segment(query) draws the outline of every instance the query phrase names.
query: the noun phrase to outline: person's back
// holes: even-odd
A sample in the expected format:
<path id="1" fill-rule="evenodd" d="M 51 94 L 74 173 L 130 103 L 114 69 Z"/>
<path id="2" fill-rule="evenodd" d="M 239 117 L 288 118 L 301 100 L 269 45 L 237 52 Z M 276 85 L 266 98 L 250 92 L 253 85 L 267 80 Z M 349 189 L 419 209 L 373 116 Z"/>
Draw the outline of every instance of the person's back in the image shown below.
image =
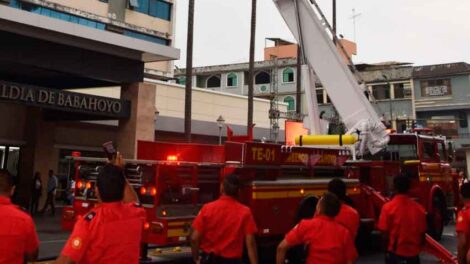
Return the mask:
<path id="1" fill-rule="evenodd" d="M 423 235 L 426 231 L 425 226 L 426 220 L 424 208 L 419 204 L 406 195 L 395 195 L 395 197 L 389 202 L 384 205 L 382 210 L 387 212 L 388 220 L 390 244 L 388 250 L 397 252 L 395 253 L 402 256 L 414 256 L 418 255 L 423 244 Z"/>
<path id="2" fill-rule="evenodd" d="M 204 206 L 200 213 L 201 217 L 194 222 L 195 229 L 204 226 L 203 229 L 208 231 L 205 234 L 200 246 L 202 250 L 210 251 L 213 250 L 216 255 L 228 258 L 234 258 L 239 257 L 238 254 L 231 254 L 225 252 L 237 252 L 242 251 L 243 243 L 246 233 L 252 232 L 257 228 L 252 223 L 253 220 L 250 209 L 237 201 L 232 197 L 223 195 L 221 198 Z"/>
<path id="3" fill-rule="evenodd" d="M 111 165 L 106 165 L 98 176 L 95 190 L 98 198 L 102 203 L 93 209 L 86 215 L 77 221 L 73 231 L 69 238 L 56 263 L 98 263 L 102 264 L 115 263 L 119 264 L 138 263 L 139 257 L 141 237 L 146 215 L 145 210 L 137 203 L 129 203 L 138 201 L 137 195 L 125 178 L 123 170 L 117 166 Z"/>
<path id="4" fill-rule="evenodd" d="M 339 214 L 335 217 L 335 221 L 347 228 L 351 234 L 353 240 L 355 239 L 357 234 L 360 223 L 360 217 L 357 211 L 346 202 L 348 201 L 352 204 L 351 200 L 347 195 L 347 191 L 346 193 L 347 188 L 346 183 L 340 178 L 333 178 L 328 184 L 328 191 L 336 195 L 340 199 L 341 203 Z"/>
<path id="5" fill-rule="evenodd" d="M 335 221 L 340 224 L 347 228 L 351 235 L 353 239 L 353 241 L 356 237 L 360 223 L 360 218 L 358 213 L 355 209 L 344 203 L 342 203 L 341 206 L 340 211 L 336 217 L 335 216 Z"/>
<path id="6" fill-rule="evenodd" d="M 12 204 L 6 193 L 0 190 L 0 264 L 22 264 L 26 260 L 31 261 L 36 258 L 39 243 L 34 224 L 31 217 L 16 206 Z M 12 177 L 3 169 L 0 173 L 0 187 L 5 185 L 4 177 Z"/>
<path id="7" fill-rule="evenodd" d="M 243 254 L 243 245 L 246 245 L 249 260 L 251 264 L 257 264 L 257 257 L 256 244 L 254 234 L 258 231 L 252 214 L 249 208 L 243 205 L 236 200 L 240 187 L 240 183 L 236 175 L 230 174 L 225 177 L 221 186 L 221 197 L 217 200 L 203 206 L 193 223 L 193 228 L 191 236 L 191 242 L 193 261 L 197 263 L 224 264 L 242 263 L 241 259 Z"/>
<path id="8" fill-rule="evenodd" d="M 410 187 L 410 178 L 401 175 L 394 178 L 394 187 L 397 193 L 392 200 L 386 203 L 382 208 L 377 227 L 383 232 L 388 242 L 386 258 L 386 263 L 416 263 L 420 263 L 419 256 L 424 243 L 426 228 L 426 216 L 424 208 L 412 199 L 407 194 Z"/>
<path id="9" fill-rule="evenodd" d="M 68 241 L 62 253 L 62 254 L 80 263 L 137 263 L 139 256 L 139 248 L 145 216 L 144 210 L 136 210 L 136 205 L 120 202 L 104 203 L 95 208 L 76 223 L 73 234 Z"/>
<path id="10" fill-rule="evenodd" d="M 333 263 L 342 264 L 347 262 L 349 253 L 346 249 L 354 247 L 350 233 L 347 228 L 338 223 L 332 218 L 324 216 L 319 216 L 308 220 L 302 220 L 299 224 L 296 229 L 298 229 L 296 233 L 290 233 L 286 236 L 286 240 L 290 242 L 303 241 L 304 244 L 308 244 L 308 253 L 307 262 L 308 264 L 319 263 Z M 306 234 L 302 238 L 297 235 L 302 233 Z"/>
<path id="11" fill-rule="evenodd" d="M 277 250 L 276 263 L 281 264 L 285 263 L 286 251 L 293 246 L 302 245 L 308 247 L 307 262 L 309 264 L 317 263 L 334 264 L 349 264 L 354 262 L 357 257 L 357 254 L 352 237 L 348 229 L 334 220 L 340 210 L 341 202 L 334 193 L 326 193 L 320 200 L 317 205 L 317 214 L 313 219 L 303 220 L 286 235 L 284 239 L 279 245 Z"/>

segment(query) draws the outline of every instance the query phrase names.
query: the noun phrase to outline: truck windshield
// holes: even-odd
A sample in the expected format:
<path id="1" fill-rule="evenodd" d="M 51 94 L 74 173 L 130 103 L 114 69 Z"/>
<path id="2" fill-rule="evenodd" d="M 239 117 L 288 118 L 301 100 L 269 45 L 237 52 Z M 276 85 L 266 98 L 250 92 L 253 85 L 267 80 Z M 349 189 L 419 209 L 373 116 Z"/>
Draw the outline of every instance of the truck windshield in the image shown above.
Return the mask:
<path id="1" fill-rule="evenodd" d="M 378 153 L 374 155 L 370 155 L 366 158 L 373 160 L 394 160 L 398 161 L 409 160 L 417 160 L 418 158 L 416 144 L 388 144 L 387 147 Z"/>

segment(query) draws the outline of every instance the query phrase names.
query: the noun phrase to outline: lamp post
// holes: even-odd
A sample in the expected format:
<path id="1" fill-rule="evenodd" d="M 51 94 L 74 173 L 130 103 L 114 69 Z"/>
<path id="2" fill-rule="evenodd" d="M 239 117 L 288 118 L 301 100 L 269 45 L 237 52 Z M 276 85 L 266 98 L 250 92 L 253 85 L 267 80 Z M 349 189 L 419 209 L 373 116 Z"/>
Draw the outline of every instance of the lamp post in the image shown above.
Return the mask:
<path id="1" fill-rule="evenodd" d="M 393 128 L 393 117 L 392 110 L 393 112 L 392 99 L 392 86 L 391 88 L 390 83 L 387 76 L 386 75 L 382 75 L 386 82 L 386 84 L 389 90 L 389 103 L 390 121 L 390 128 Z"/>
<path id="2" fill-rule="evenodd" d="M 216 121 L 217 121 L 217 123 L 219 130 L 219 145 L 222 145 L 222 129 L 225 122 L 225 120 L 221 114 Z"/>
<path id="3" fill-rule="evenodd" d="M 279 127 L 278 123 L 274 123 L 272 129 L 273 129 L 274 141 L 276 144 L 278 140 Z"/>

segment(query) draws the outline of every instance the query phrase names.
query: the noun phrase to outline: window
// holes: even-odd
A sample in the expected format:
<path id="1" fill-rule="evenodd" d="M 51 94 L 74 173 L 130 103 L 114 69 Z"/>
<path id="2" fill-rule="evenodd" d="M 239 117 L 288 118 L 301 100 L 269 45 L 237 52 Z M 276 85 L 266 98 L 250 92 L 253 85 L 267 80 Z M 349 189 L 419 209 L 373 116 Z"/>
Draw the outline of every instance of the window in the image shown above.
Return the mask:
<path id="1" fill-rule="evenodd" d="M 316 93 L 317 101 L 318 104 L 324 104 L 323 95 L 324 90 L 322 89 L 316 89 Z"/>
<path id="2" fill-rule="evenodd" d="M 445 147 L 444 142 L 438 142 L 437 144 L 439 156 L 440 160 L 444 162 L 447 161 L 447 157 Z"/>
<path id="3" fill-rule="evenodd" d="M 231 73 L 227 75 L 227 87 L 234 87 L 238 86 L 238 79 L 236 74 L 232 73 Z"/>
<path id="4" fill-rule="evenodd" d="M 220 88 L 221 84 L 221 82 L 220 77 L 216 76 L 211 76 L 207 81 L 207 88 Z"/>
<path id="5" fill-rule="evenodd" d="M 138 7 L 133 8 L 134 10 L 135 11 L 147 14 L 149 13 L 149 0 L 138 0 Z"/>
<path id="6" fill-rule="evenodd" d="M 171 21 L 171 18 L 172 4 L 163 0 L 130 0 L 129 3 L 129 7 L 135 11 L 166 20 Z"/>
<path id="7" fill-rule="evenodd" d="M 270 82 L 270 75 L 268 73 L 264 72 L 259 72 L 255 77 L 255 84 L 269 84 Z"/>
<path id="8" fill-rule="evenodd" d="M 435 148 L 433 143 L 431 142 L 423 142 L 422 155 L 423 159 L 426 160 L 434 160 L 436 156 L 435 154 L 436 154 Z"/>
<path id="9" fill-rule="evenodd" d="M 289 68 L 286 68 L 283 72 L 283 83 L 290 83 L 294 82 L 294 73 L 293 69 Z"/>
<path id="10" fill-rule="evenodd" d="M 294 111 L 295 109 L 295 99 L 293 97 L 289 96 L 288 96 L 286 97 L 285 97 L 283 101 L 288 104 L 287 109 L 289 111 Z"/>
<path id="11" fill-rule="evenodd" d="M 381 85 L 376 85 L 372 86 L 372 93 L 375 99 L 378 100 L 383 100 L 390 99 L 390 89 L 389 85 L 385 84 Z"/>
<path id="12" fill-rule="evenodd" d="M 186 77 L 182 76 L 177 78 L 177 83 L 181 85 L 185 85 L 186 83 Z"/>
<path id="13" fill-rule="evenodd" d="M 437 80 L 429 80 L 421 81 L 421 96 L 426 97 L 442 96 L 451 95 L 452 93 L 451 87 L 451 83 L 450 79 L 439 79 Z"/>
<path id="14" fill-rule="evenodd" d="M 149 2 L 149 8 L 148 15 L 170 21 L 171 19 L 171 4 L 165 1 L 159 0 L 148 0 Z"/>
<path id="15" fill-rule="evenodd" d="M 392 86 L 394 86 L 394 98 L 397 99 L 407 98 L 411 98 L 411 85 L 408 83 L 396 83 Z"/>

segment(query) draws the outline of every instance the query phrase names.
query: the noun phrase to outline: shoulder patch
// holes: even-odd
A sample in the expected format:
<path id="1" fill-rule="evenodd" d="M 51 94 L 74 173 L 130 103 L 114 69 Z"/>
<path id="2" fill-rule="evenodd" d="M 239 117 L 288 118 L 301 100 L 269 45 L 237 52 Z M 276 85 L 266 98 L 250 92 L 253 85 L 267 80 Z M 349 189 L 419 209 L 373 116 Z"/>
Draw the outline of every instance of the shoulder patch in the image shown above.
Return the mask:
<path id="1" fill-rule="evenodd" d="M 86 215 L 85 215 L 84 219 L 89 222 L 96 216 L 96 212 L 92 211 L 91 212 Z"/>

